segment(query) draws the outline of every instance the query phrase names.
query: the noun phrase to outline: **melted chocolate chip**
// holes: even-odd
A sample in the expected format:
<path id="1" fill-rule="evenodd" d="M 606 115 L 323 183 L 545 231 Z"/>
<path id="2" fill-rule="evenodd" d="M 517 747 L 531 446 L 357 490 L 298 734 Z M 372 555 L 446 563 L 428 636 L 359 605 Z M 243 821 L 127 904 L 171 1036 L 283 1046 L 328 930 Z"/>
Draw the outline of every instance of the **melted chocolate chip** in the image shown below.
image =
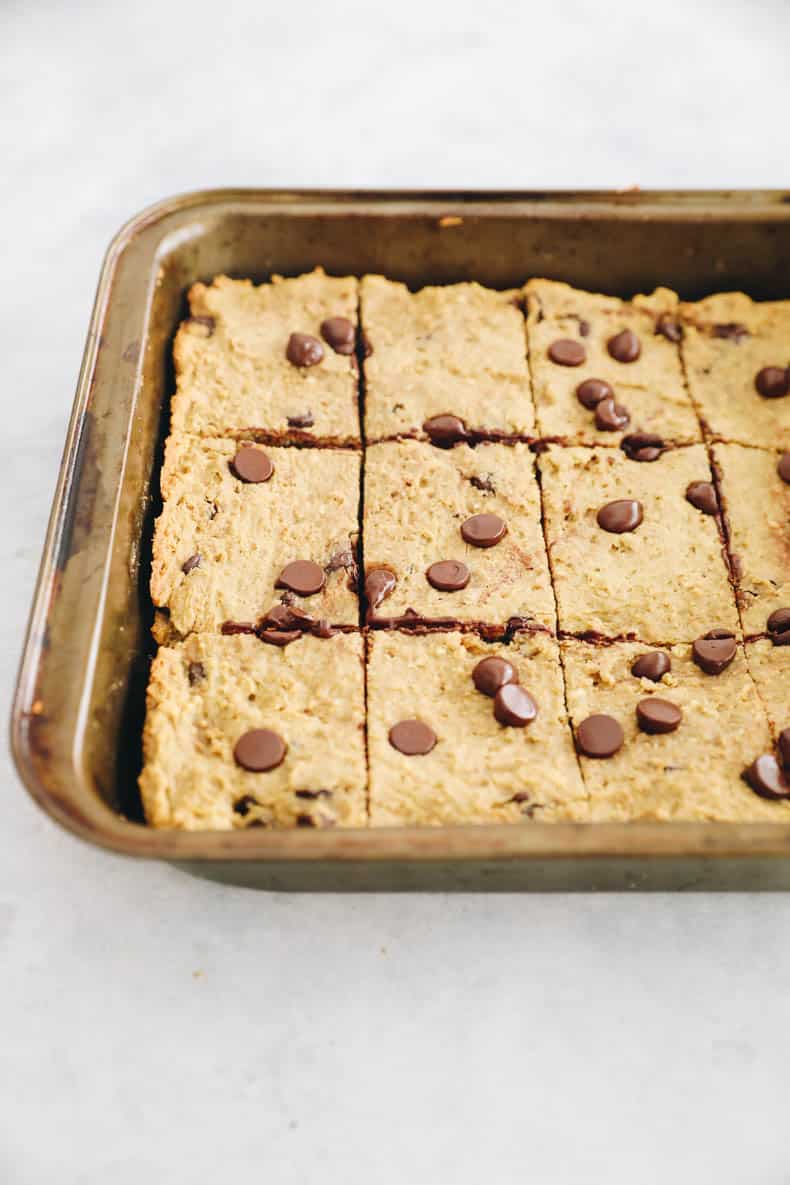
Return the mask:
<path id="1" fill-rule="evenodd" d="M 288 416 L 287 419 L 288 426 L 295 429 L 306 429 L 314 426 L 315 421 L 312 412 L 308 410 L 304 413 L 293 416 Z"/>
<path id="2" fill-rule="evenodd" d="M 599 758 L 607 758 L 613 756 L 622 746 L 624 742 L 623 729 L 617 720 L 606 714 L 594 714 L 582 721 L 576 731 L 576 744 L 580 752 L 588 757 Z"/>
<path id="3" fill-rule="evenodd" d="M 790 798 L 790 783 L 778 761 L 772 754 L 762 754 L 743 773 L 743 778 L 751 788 L 758 796 L 771 800 L 778 800 Z"/>
<path id="4" fill-rule="evenodd" d="M 623 499 L 608 503 L 599 510 L 596 517 L 599 526 L 608 532 L 617 534 L 629 532 L 634 530 L 643 522 L 643 507 L 639 501 L 631 499 Z"/>
<path id="5" fill-rule="evenodd" d="M 187 559 L 182 566 L 182 571 L 186 576 L 201 565 L 201 558 L 200 554 L 194 554 Z"/>
<path id="6" fill-rule="evenodd" d="M 493 475 L 489 474 L 482 478 L 476 475 L 471 476 L 469 479 L 471 485 L 475 488 L 483 492 L 490 493 L 495 493 L 496 491 L 493 481 Z M 790 471 L 790 463 L 787 468 Z M 787 479 L 790 480 L 790 472 Z M 787 454 L 787 455 L 790 460 L 790 454 Z"/>
<path id="7" fill-rule="evenodd" d="M 779 476 L 785 483 L 790 484 L 790 452 L 785 452 L 781 457 L 777 466 L 777 472 Z"/>
<path id="8" fill-rule="evenodd" d="M 780 761 L 786 771 L 790 772 L 790 727 L 782 730 L 779 736 L 778 743 L 778 750 Z"/>
<path id="9" fill-rule="evenodd" d="M 226 636 L 231 636 L 239 634 L 255 634 L 256 630 L 253 623 L 246 622 L 240 622 L 228 620 L 223 623 L 221 627 L 221 633 Z"/>
<path id="10" fill-rule="evenodd" d="M 603 431 L 617 431 L 627 426 L 630 421 L 630 415 L 628 411 L 623 405 L 615 403 L 613 398 L 605 398 L 598 403 L 595 412 L 595 427 Z"/>
<path id="11" fill-rule="evenodd" d="M 584 337 L 588 337 L 591 330 L 591 326 L 589 322 L 583 318 L 579 318 L 578 323 L 578 328 L 580 336 Z"/>
<path id="12" fill-rule="evenodd" d="M 731 664 L 737 653 L 737 644 L 734 636 L 726 631 L 720 630 L 715 630 L 694 641 L 692 648 L 692 657 L 697 666 L 705 673 L 711 675 L 717 675 L 721 673 Z"/>
<path id="13" fill-rule="evenodd" d="M 281 648 L 283 648 L 302 637 L 301 631 L 297 630 L 290 630 L 288 631 L 268 628 L 259 629 L 258 636 L 261 642 Z"/>
<path id="14" fill-rule="evenodd" d="M 783 607 L 774 611 L 767 619 L 766 627 L 769 634 L 774 645 L 790 645 L 790 608 Z"/>
<path id="15" fill-rule="evenodd" d="M 235 813 L 242 817 L 246 817 L 252 808 L 260 805 L 253 795 L 245 795 L 235 801 L 233 805 L 233 809 Z"/>
<path id="16" fill-rule="evenodd" d="M 279 766 L 283 761 L 287 751 L 286 742 L 275 732 L 268 729 L 256 729 L 248 732 L 239 739 L 234 750 L 234 759 L 239 766 L 251 772 L 265 772 Z"/>
<path id="17" fill-rule="evenodd" d="M 495 696 L 498 690 L 506 684 L 518 682 L 518 675 L 512 664 L 505 659 L 497 656 L 491 656 L 478 661 L 472 673 L 472 677 L 475 688 L 483 694 L 491 697 Z"/>
<path id="18" fill-rule="evenodd" d="M 310 367 L 318 364 L 324 359 L 324 348 L 321 342 L 312 335 L 296 332 L 290 334 L 286 350 L 286 359 L 297 367 Z"/>
<path id="19" fill-rule="evenodd" d="M 713 326 L 711 331 L 713 337 L 721 339 L 733 340 L 738 344 L 742 338 L 749 336 L 749 331 L 742 324 L 731 322 L 717 324 Z"/>
<path id="20" fill-rule="evenodd" d="M 296 797 L 307 800 L 315 800 L 324 797 L 332 798 L 332 792 L 326 789 L 313 790 L 303 789 L 299 789 L 294 791 Z"/>
<path id="21" fill-rule="evenodd" d="M 206 674 L 205 668 L 203 664 L 199 662 L 190 662 L 187 671 L 189 684 L 193 687 L 205 680 Z"/>
<path id="22" fill-rule="evenodd" d="M 630 460 L 640 462 L 652 462 L 658 459 L 665 447 L 663 439 L 657 435 L 645 433 L 634 433 L 623 437 L 619 446 Z"/>
<path id="23" fill-rule="evenodd" d="M 430 726 L 417 719 L 403 720 L 396 724 L 389 730 L 388 739 L 393 748 L 408 756 L 427 754 L 433 749 L 437 742 L 436 734 Z"/>
<path id="24" fill-rule="evenodd" d="M 576 395 L 579 402 L 589 410 L 593 410 L 604 398 L 614 398 L 614 391 L 610 384 L 603 379 L 590 378 L 580 383 L 576 388 Z"/>
<path id="25" fill-rule="evenodd" d="M 429 567 L 426 572 L 426 577 L 428 581 L 436 590 L 449 592 L 462 590 L 468 585 L 470 578 L 470 572 L 466 565 L 458 561 L 446 560 L 436 562 Z"/>
<path id="26" fill-rule="evenodd" d="M 697 481 L 688 484 L 685 494 L 686 500 L 697 509 L 707 515 L 716 515 L 719 509 L 716 489 L 712 482 L 704 481 Z"/>
<path id="27" fill-rule="evenodd" d="M 517 683 L 512 682 L 502 685 L 494 696 L 494 716 L 499 723 L 511 727 L 523 727 L 530 723 L 536 718 L 538 710 L 537 704 L 529 692 Z"/>
<path id="28" fill-rule="evenodd" d="M 320 331 L 323 338 L 338 355 L 350 355 L 354 353 L 355 348 L 356 330 L 351 321 L 341 315 L 324 320 L 321 324 Z"/>
<path id="29" fill-rule="evenodd" d="M 659 682 L 665 674 L 671 670 L 671 658 L 662 651 L 651 651 L 639 656 L 631 666 L 631 672 L 635 677 L 646 678 L 654 682 Z"/>
<path id="30" fill-rule="evenodd" d="M 677 705 L 661 698 L 655 697 L 648 697 L 638 702 L 636 709 L 636 715 L 639 728 L 647 734 L 665 734 L 676 730 L 682 719 L 682 711 Z"/>
<path id="31" fill-rule="evenodd" d="M 790 392 L 790 370 L 775 366 L 768 366 L 759 371 L 755 379 L 755 386 L 759 394 L 765 398 L 777 398 L 785 396 Z"/>
<path id="32" fill-rule="evenodd" d="M 507 526 L 503 519 L 496 515 L 483 513 L 472 516 L 461 525 L 460 531 L 465 542 L 473 546 L 486 549 L 494 546 L 502 540 L 507 532 Z"/>
<path id="33" fill-rule="evenodd" d="M 301 596 L 305 597 L 315 595 L 324 588 L 326 579 L 324 570 L 317 564 L 312 561 L 298 560 L 287 564 L 280 574 L 274 587 L 288 589 Z"/>
<path id="34" fill-rule="evenodd" d="M 442 447 L 449 447 L 459 442 L 466 440 L 468 435 L 465 424 L 459 417 L 449 414 L 442 414 L 427 419 L 423 424 L 423 429 L 433 444 Z"/>
<path id="35" fill-rule="evenodd" d="M 586 350 L 582 344 L 572 339 L 558 339 L 549 346 L 548 353 L 549 358 L 556 364 L 569 367 L 575 367 L 583 364 L 586 359 Z"/>
<path id="36" fill-rule="evenodd" d="M 625 329 L 610 338 L 607 343 L 607 350 L 611 357 L 620 363 L 630 363 L 636 361 L 641 355 L 641 344 L 637 335 L 631 329 Z"/>
<path id="37" fill-rule="evenodd" d="M 374 611 L 390 595 L 397 585 L 397 579 L 394 573 L 388 569 L 381 567 L 371 569 L 367 574 L 365 580 L 365 593 L 369 608 Z"/>
<path id="38" fill-rule="evenodd" d="M 263 450 L 251 445 L 244 445 L 239 448 L 230 464 L 231 470 L 238 479 L 245 483 L 252 484 L 258 484 L 268 481 L 274 473 L 274 466 L 271 460 Z"/>
<path id="39" fill-rule="evenodd" d="M 360 336 L 360 351 L 363 359 L 366 359 L 374 353 L 372 342 L 365 331 L 361 331 Z"/>
<path id="40" fill-rule="evenodd" d="M 656 323 L 655 330 L 655 334 L 663 336 L 668 340 L 674 343 L 678 343 L 682 340 L 683 334 L 682 326 L 678 320 L 669 314 L 665 313 L 660 315 Z"/>

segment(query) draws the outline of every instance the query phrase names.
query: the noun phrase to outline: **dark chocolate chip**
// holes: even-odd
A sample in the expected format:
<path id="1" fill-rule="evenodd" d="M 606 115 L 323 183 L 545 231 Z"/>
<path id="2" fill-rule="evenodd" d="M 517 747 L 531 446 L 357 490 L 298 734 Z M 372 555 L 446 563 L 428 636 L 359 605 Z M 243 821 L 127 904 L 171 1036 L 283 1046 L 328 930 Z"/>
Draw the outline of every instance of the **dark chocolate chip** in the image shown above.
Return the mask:
<path id="1" fill-rule="evenodd" d="M 470 578 L 470 572 L 466 565 L 459 561 L 446 560 L 434 563 L 426 570 L 426 577 L 428 581 L 436 590 L 449 592 L 462 590 L 468 585 Z"/>
<path id="2" fill-rule="evenodd" d="M 610 384 L 603 379 L 590 378 L 580 383 L 576 388 L 576 395 L 579 402 L 589 410 L 593 410 L 604 398 L 614 398 L 614 391 Z"/>
<path id="3" fill-rule="evenodd" d="M 635 677 L 646 678 L 654 682 L 659 682 L 665 674 L 671 670 L 671 659 L 666 653 L 659 651 L 651 651 L 639 656 L 631 666 L 631 672 Z"/>
<path id="4" fill-rule="evenodd" d="M 721 339 L 733 340 L 738 344 L 742 338 L 749 336 L 749 331 L 741 324 L 733 322 L 716 324 L 712 328 L 712 336 Z"/>
<path id="5" fill-rule="evenodd" d="M 681 341 L 683 336 L 682 326 L 678 320 L 669 314 L 664 313 L 657 319 L 655 330 L 655 335 L 661 335 L 673 343 L 677 343 Z"/>
<path id="6" fill-rule="evenodd" d="M 493 475 L 488 473 L 485 477 L 481 477 L 474 475 L 469 478 L 470 484 L 475 488 L 483 492 L 491 493 L 495 493 L 496 491 L 493 481 Z"/>
<path id="7" fill-rule="evenodd" d="M 182 566 L 182 571 L 186 576 L 201 565 L 201 558 L 200 554 L 194 554 L 188 558 Z"/>
<path id="8" fill-rule="evenodd" d="M 790 727 L 782 730 L 779 736 L 778 743 L 778 751 L 780 761 L 786 771 L 790 772 Z"/>
<path id="9" fill-rule="evenodd" d="M 620 443 L 620 447 L 629 459 L 638 462 L 652 462 L 658 459 L 665 447 L 663 439 L 657 435 L 645 433 L 634 433 L 623 437 Z"/>
<path id="10" fill-rule="evenodd" d="M 576 731 L 576 743 L 580 752 L 588 757 L 601 758 L 608 758 L 615 754 L 622 746 L 624 742 L 624 732 L 618 721 L 609 715 L 601 714 L 594 714 L 582 721 Z"/>
<path id="11" fill-rule="evenodd" d="M 586 359 L 586 350 L 582 344 L 572 339 L 558 339 L 549 346 L 548 353 L 549 358 L 556 364 L 569 367 L 575 367 L 583 364 Z"/>
<path id="12" fill-rule="evenodd" d="M 631 329 L 625 329 L 610 338 L 607 343 L 607 351 L 613 359 L 622 363 L 630 363 L 636 361 L 641 355 L 641 344 L 637 335 Z"/>
<path id="13" fill-rule="evenodd" d="M 685 495 L 686 500 L 697 509 L 707 515 L 714 515 L 718 513 L 719 508 L 716 490 L 712 482 L 704 481 L 696 481 L 688 484 Z"/>
<path id="14" fill-rule="evenodd" d="M 320 363 L 324 357 L 324 348 L 320 340 L 309 334 L 295 332 L 290 335 L 286 350 L 287 360 L 297 367 L 310 367 Z"/>
<path id="15" fill-rule="evenodd" d="M 253 795 L 245 795 L 235 801 L 233 805 L 233 809 L 235 813 L 242 817 L 246 817 L 249 813 L 252 807 L 260 805 Z"/>
<path id="16" fill-rule="evenodd" d="M 203 664 L 199 662 L 190 662 L 187 671 L 190 686 L 195 686 L 205 680 L 206 674 L 205 668 Z"/>
<path id="17" fill-rule="evenodd" d="M 337 354 L 344 355 L 352 355 L 355 349 L 356 331 L 354 326 L 350 320 L 341 316 L 335 316 L 322 321 L 320 328 L 321 334 L 324 339 Z"/>
<path id="18" fill-rule="evenodd" d="M 232 621 L 228 620 L 223 623 L 221 627 L 221 634 L 229 636 L 240 634 L 255 634 L 256 630 L 253 623 Z"/>
<path id="19" fill-rule="evenodd" d="M 637 724 L 642 731 L 649 734 L 665 734 L 676 730 L 682 719 L 682 710 L 672 702 L 656 697 L 648 697 L 639 701 L 636 707 Z"/>
<path id="20" fill-rule="evenodd" d="M 363 359 L 366 359 L 374 353 L 372 342 L 365 331 L 361 331 L 360 336 L 360 348 Z"/>
<path id="21" fill-rule="evenodd" d="M 613 398 L 605 398 L 600 401 L 595 409 L 595 424 L 598 429 L 604 431 L 617 431 L 627 426 L 630 421 L 630 416 L 628 411 L 623 405 L 615 403 Z"/>
<path id="22" fill-rule="evenodd" d="M 726 631 L 720 630 L 715 630 L 694 641 L 692 648 L 692 657 L 697 666 L 705 673 L 711 675 L 717 675 L 724 671 L 732 662 L 737 652 L 737 644 L 734 636 Z"/>
<path id="23" fill-rule="evenodd" d="M 755 386 L 759 394 L 765 398 L 779 398 L 787 395 L 790 390 L 790 370 L 775 366 L 768 366 L 759 371 L 755 379 Z"/>
<path id="24" fill-rule="evenodd" d="M 775 645 L 790 645 L 790 608 L 783 607 L 776 610 L 768 617 L 766 627 L 771 639 Z"/>
<path id="25" fill-rule="evenodd" d="M 272 477 L 274 470 L 273 463 L 266 453 L 261 449 L 251 445 L 244 445 L 239 448 L 230 464 L 231 469 L 235 476 L 244 483 L 255 484 L 266 482 Z"/>
<path id="26" fill-rule="evenodd" d="M 315 800 L 323 797 L 332 798 L 332 792 L 326 789 L 313 790 L 305 789 L 299 789 L 294 791 L 296 797 L 307 800 Z"/>
<path id="27" fill-rule="evenodd" d="M 443 447 L 449 447 L 466 439 L 468 435 L 464 422 L 458 417 L 451 414 L 440 414 L 426 420 L 423 424 L 423 429 L 433 444 Z"/>
<path id="28" fill-rule="evenodd" d="M 537 704 L 529 692 L 517 683 L 513 682 L 502 685 L 494 696 L 494 716 L 500 724 L 513 727 L 523 727 L 532 722 L 536 717 L 538 710 Z"/>
<path id="29" fill-rule="evenodd" d="M 302 637 L 301 631 L 297 630 L 289 630 L 287 631 L 264 627 L 258 631 L 258 637 L 263 643 L 283 648 Z"/>
<path id="30" fill-rule="evenodd" d="M 311 815 L 304 813 L 298 813 L 295 818 L 296 826 L 301 827 L 307 827 L 312 828 L 318 825 Z"/>
<path id="31" fill-rule="evenodd" d="M 778 800 L 790 798 L 790 783 L 775 756 L 771 754 L 762 754 L 743 773 L 743 778 L 757 795 L 763 798 L 771 800 Z"/>
<path id="32" fill-rule="evenodd" d="M 780 478 L 786 483 L 790 484 L 790 452 L 785 452 L 781 457 L 777 466 L 777 472 Z"/>
<path id="33" fill-rule="evenodd" d="M 255 729 L 244 734 L 237 743 L 234 750 L 234 759 L 239 766 L 251 772 L 265 772 L 277 767 L 282 763 L 287 751 L 286 742 L 275 732 L 268 729 Z"/>
<path id="34" fill-rule="evenodd" d="M 476 689 L 485 695 L 493 697 L 501 687 L 507 684 L 518 682 L 518 675 L 512 664 L 505 659 L 497 656 L 491 656 L 478 661 L 472 673 L 472 678 Z"/>
<path id="35" fill-rule="evenodd" d="M 317 564 L 312 561 L 298 560 L 287 564 L 280 574 L 274 587 L 288 589 L 301 596 L 313 596 L 323 589 L 326 579 L 324 570 Z"/>
<path id="36" fill-rule="evenodd" d="M 314 426 L 315 421 L 312 412 L 308 410 L 304 413 L 293 416 L 287 416 L 287 422 L 289 427 L 297 429 L 305 429 Z"/>
<path id="37" fill-rule="evenodd" d="M 585 337 L 589 336 L 591 329 L 590 323 L 586 319 L 579 318 L 578 323 L 578 328 L 580 336 Z"/>
<path id="38" fill-rule="evenodd" d="M 393 748 L 408 756 L 417 755 L 424 755 L 430 752 L 437 743 L 437 738 L 432 728 L 420 720 L 414 719 L 400 721 L 389 730 L 388 739 Z"/>
<path id="39" fill-rule="evenodd" d="M 397 585 L 397 579 L 394 573 L 383 567 L 371 569 L 365 576 L 365 594 L 370 609 L 376 609 L 390 595 Z"/>
<path id="40" fill-rule="evenodd" d="M 598 525 L 607 532 L 619 534 L 635 530 L 643 521 L 643 507 L 639 501 L 631 499 L 624 499 L 611 502 L 602 507 L 597 514 Z"/>
<path id="41" fill-rule="evenodd" d="M 493 514 L 482 513 L 471 516 L 461 526 L 460 531 L 465 542 L 473 546 L 486 549 L 494 546 L 500 542 L 507 532 L 507 526 L 504 520 Z"/>

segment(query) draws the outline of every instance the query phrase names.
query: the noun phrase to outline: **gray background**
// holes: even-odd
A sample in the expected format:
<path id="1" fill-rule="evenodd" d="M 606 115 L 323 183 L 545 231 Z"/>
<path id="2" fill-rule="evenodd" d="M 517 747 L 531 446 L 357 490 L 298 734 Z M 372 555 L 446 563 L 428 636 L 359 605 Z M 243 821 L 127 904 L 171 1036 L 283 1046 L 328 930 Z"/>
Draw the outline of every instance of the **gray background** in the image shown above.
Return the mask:
<path id="1" fill-rule="evenodd" d="M 6 1185 L 193 1185 L 253 1182 L 510 1183 L 789 1182 L 786 1081 L 790 1042 L 789 898 L 782 896 L 465 896 L 293 897 L 227 889 L 90 850 L 53 826 L 28 802 L 5 755 L 0 768 L 0 1180 Z M 8 3 L 0 2 L 0 200 L 4 209 L 0 298 L 2 359 L 0 656 L 3 712 L 7 709 L 101 256 L 117 225 L 141 207 L 170 193 L 210 185 L 443 186 L 787 186 L 789 5 L 763 2 L 563 3 L 329 3 Z"/>

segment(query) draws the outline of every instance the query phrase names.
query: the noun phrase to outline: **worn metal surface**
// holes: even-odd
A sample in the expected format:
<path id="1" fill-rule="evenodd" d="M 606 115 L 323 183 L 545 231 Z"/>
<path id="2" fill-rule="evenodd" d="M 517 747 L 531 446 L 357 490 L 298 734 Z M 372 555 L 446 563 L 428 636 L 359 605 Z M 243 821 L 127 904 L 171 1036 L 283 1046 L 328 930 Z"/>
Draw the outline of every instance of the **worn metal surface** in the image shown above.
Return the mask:
<path id="1" fill-rule="evenodd" d="M 297 274 L 320 263 L 332 272 L 380 271 L 414 285 L 471 278 L 502 288 L 538 274 L 625 295 L 665 282 L 689 298 L 726 288 L 744 288 L 757 298 L 787 298 L 790 272 L 790 194 L 780 192 L 440 194 L 223 191 L 173 198 L 143 213 L 122 229 L 111 246 L 102 271 L 21 668 L 12 724 L 14 756 L 25 784 L 44 809 L 79 836 L 116 851 L 182 862 L 192 871 L 237 883 L 286 888 L 709 888 L 769 888 L 790 886 L 790 827 L 781 825 L 663 824 L 540 825 L 312 832 L 175 833 L 143 826 L 136 792 L 151 616 L 147 588 L 151 528 L 172 377 L 169 348 L 189 284 L 220 272 L 262 280 L 274 271 Z"/>

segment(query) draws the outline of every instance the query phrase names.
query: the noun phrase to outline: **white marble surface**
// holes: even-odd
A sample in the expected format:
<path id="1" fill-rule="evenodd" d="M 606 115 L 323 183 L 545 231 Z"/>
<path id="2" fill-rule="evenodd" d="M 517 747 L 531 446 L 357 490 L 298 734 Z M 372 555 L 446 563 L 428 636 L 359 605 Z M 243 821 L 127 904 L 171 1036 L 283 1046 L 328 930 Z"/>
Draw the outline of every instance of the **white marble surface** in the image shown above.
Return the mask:
<path id="1" fill-rule="evenodd" d="M 254 1182 L 542 1183 L 788 1182 L 785 1085 L 790 1047 L 790 952 L 783 943 L 790 905 L 787 896 L 469 896 L 289 897 L 227 889 L 93 851 L 60 831 L 30 805 L 4 754 L 0 771 L 0 1180 L 6 1185 L 194 1185 Z M 787 185 L 789 7 L 780 0 L 522 3 L 324 3 L 52 3 L 6 0 L 0 7 L 0 201 L 4 211 L 0 305 L 3 363 L 0 475 L 4 505 L 0 629 L 3 712 L 7 709 L 101 254 L 122 219 L 165 194 L 210 185 L 617 186 Z"/>

